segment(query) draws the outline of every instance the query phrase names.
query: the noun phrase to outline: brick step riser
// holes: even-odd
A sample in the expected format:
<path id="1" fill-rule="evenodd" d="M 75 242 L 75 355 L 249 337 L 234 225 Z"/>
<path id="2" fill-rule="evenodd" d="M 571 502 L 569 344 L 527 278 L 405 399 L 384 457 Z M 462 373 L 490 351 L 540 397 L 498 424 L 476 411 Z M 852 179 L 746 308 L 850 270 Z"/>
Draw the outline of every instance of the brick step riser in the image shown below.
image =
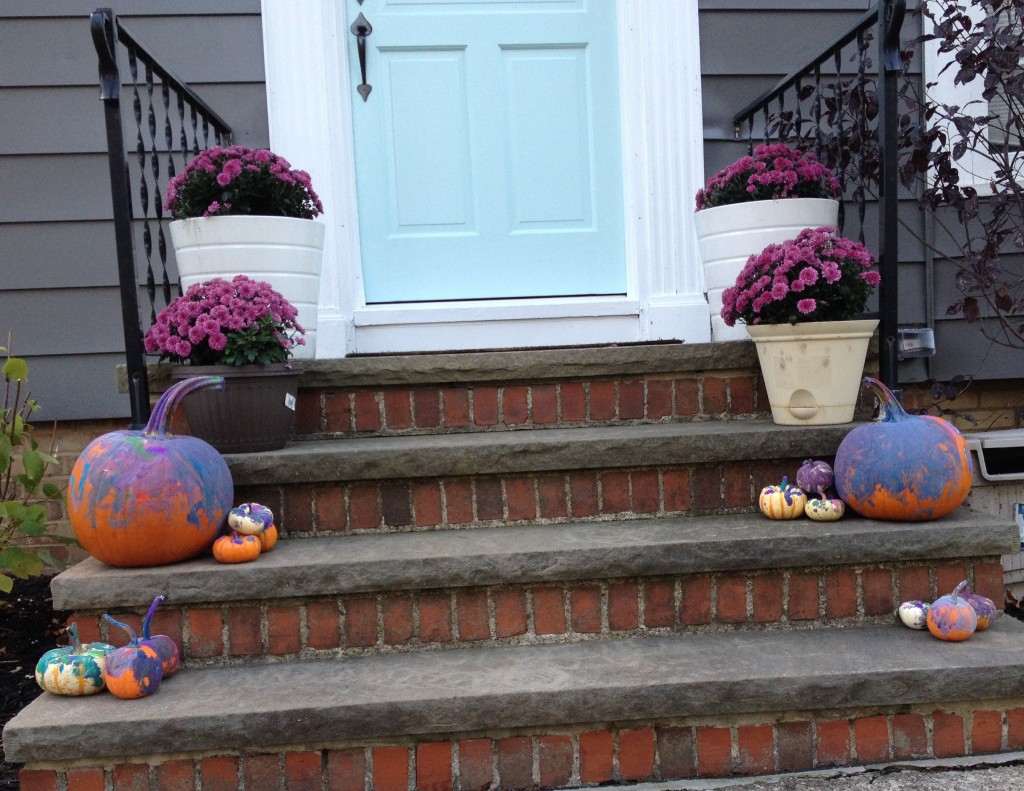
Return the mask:
<path id="1" fill-rule="evenodd" d="M 368 594 L 180 607 L 168 601 L 154 618 L 153 633 L 170 635 L 182 649 L 184 665 L 200 666 L 340 657 L 399 651 L 454 649 L 494 645 L 522 645 L 642 636 L 773 628 L 820 628 L 890 621 L 899 602 L 911 599 L 933 600 L 967 578 L 981 594 L 1001 602 L 1004 575 L 997 557 L 883 565 L 792 569 L 573 582 L 561 585 L 541 584 Z M 81 611 L 74 614 L 82 641 L 126 642 L 120 630 L 111 629 L 97 611 Z M 117 612 L 113 615 L 139 631 L 143 611 Z"/>
<path id="2" fill-rule="evenodd" d="M 236 483 L 235 502 L 260 502 L 272 509 L 281 533 L 296 536 L 338 536 L 361 533 L 558 523 L 633 518 L 732 513 L 757 510 L 757 498 L 763 486 L 780 482 L 784 475 L 792 479 L 804 458 L 778 460 L 606 469 L 394 480 L 310 483 L 258 486 Z"/>
<path id="3" fill-rule="evenodd" d="M 471 791 L 574 787 L 614 782 L 671 781 L 692 778 L 726 778 L 903 760 L 964 757 L 1024 749 L 1024 710 L 1018 700 L 963 704 L 954 702 L 820 713 L 780 712 L 769 717 L 710 718 L 629 723 L 610 728 L 607 723 L 495 733 L 446 734 L 383 743 L 295 745 L 269 751 L 239 754 L 211 750 L 202 755 L 138 756 L 87 765 L 27 765 L 21 772 L 22 789 L 107 788 L 113 791 L 201 791 L 212 788 L 257 788 L 265 791 L 330 788 L 339 791 L 381 791 L 415 789 L 446 789 Z"/>
<path id="4" fill-rule="evenodd" d="M 489 385 L 422 386 L 339 389 L 315 388 L 300 390 L 294 431 L 297 438 L 319 438 L 360 436 L 386 436 L 432 433 L 599 426 L 674 421 L 716 420 L 767 416 L 770 411 L 763 383 L 758 372 L 738 371 L 733 375 L 719 376 L 661 377 Z"/>

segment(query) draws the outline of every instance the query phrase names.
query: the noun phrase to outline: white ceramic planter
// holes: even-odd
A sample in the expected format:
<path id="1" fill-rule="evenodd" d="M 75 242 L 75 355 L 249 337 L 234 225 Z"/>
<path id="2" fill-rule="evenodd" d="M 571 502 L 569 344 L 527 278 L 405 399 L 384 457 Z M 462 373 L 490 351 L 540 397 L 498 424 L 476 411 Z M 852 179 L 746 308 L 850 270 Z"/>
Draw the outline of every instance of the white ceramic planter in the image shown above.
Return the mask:
<path id="1" fill-rule="evenodd" d="M 869 342 L 878 323 L 876 319 L 865 320 L 750 326 L 744 328 L 755 342 L 774 422 L 783 425 L 827 425 L 848 423 L 852 421 L 860 389 Z"/>
<path id="2" fill-rule="evenodd" d="M 245 274 L 257 280 L 266 281 L 298 309 L 298 322 L 305 328 L 305 345 L 296 348 L 294 357 L 312 359 L 315 354 L 320 271 L 322 261 L 325 226 L 316 220 L 282 217 L 237 215 L 179 220 L 170 223 L 169 228 L 182 290 L 193 284 L 217 277 L 229 280 L 237 274 Z"/>
<path id="3" fill-rule="evenodd" d="M 733 286 L 738 275 L 750 255 L 761 252 L 768 244 L 776 244 L 795 237 L 802 229 L 837 225 L 839 204 L 836 200 L 812 198 L 788 198 L 778 200 L 756 201 L 709 208 L 696 212 L 694 218 L 703 265 L 711 320 L 713 341 L 746 339 L 747 335 L 742 326 L 728 327 L 721 318 L 722 294 L 726 288 Z"/>

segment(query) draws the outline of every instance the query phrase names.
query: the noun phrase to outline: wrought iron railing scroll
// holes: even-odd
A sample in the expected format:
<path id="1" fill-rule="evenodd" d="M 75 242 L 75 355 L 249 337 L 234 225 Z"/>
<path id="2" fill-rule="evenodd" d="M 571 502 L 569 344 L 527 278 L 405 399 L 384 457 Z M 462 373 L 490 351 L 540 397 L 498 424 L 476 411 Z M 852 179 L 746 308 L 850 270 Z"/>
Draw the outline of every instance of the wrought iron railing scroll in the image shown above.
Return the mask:
<path id="1" fill-rule="evenodd" d="M 231 143 L 231 127 L 184 82 L 175 76 L 119 21 L 110 8 L 99 8 L 90 17 L 90 28 L 99 63 L 100 96 L 104 109 L 128 385 L 133 427 L 142 427 L 149 418 L 150 404 L 139 299 L 140 279 L 136 263 L 136 248 L 140 247 L 145 263 L 144 281 L 149 323 L 154 319 L 158 308 L 173 299 L 173 282 L 169 273 L 163 195 L 167 184 L 186 160 L 209 146 Z M 121 103 L 122 88 L 131 87 L 134 146 L 130 153 L 125 144 L 125 129 Z M 127 64 L 130 81 L 123 82 L 119 54 Z"/>
<path id="2" fill-rule="evenodd" d="M 845 192 L 840 208 L 840 231 L 849 236 L 851 221 L 856 220 L 856 237 L 864 242 L 868 203 L 877 199 L 877 248 L 881 280 L 878 296 L 880 378 L 892 389 L 898 389 L 897 350 L 898 322 L 898 156 L 898 93 L 897 78 L 903 66 L 900 39 L 906 8 L 905 0 L 881 0 L 807 64 L 792 72 L 733 116 L 736 138 L 746 137 L 752 149 L 756 132 L 767 142 L 774 140 L 790 142 L 815 152 L 819 159 L 833 168 Z M 872 64 L 871 43 L 877 41 L 877 64 Z"/>

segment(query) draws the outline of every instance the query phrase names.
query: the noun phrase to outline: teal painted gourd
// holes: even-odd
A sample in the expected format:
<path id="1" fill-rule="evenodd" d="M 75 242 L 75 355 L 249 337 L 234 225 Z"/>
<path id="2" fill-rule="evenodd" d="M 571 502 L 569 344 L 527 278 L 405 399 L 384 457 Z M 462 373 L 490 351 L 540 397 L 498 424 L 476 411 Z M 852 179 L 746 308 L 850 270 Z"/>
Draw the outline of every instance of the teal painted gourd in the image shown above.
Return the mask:
<path id="1" fill-rule="evenodd" d="M 43 654 L 35 666 L 35 679 L 42 689 L 53 694 L 68 696 L 85 696 L 100 692 L 105 688 L 104 671 L 108 654 L 116 648 L 112 645 L 97 642 L 84 644 L 80 643 L 77 624 L 73 623 L 67 629 L 71 642 L 69 646 L 52 649 Z"/>

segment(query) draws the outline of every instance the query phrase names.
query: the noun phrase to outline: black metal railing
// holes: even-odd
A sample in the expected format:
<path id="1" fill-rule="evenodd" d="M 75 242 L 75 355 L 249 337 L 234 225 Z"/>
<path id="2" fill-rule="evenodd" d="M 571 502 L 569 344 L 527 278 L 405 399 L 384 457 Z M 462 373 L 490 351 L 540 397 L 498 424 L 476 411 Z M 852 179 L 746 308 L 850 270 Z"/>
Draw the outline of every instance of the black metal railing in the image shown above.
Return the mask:
<path id="1" fill-rule="evenodd" d="M 757 135 L 765 141 L 786 141 L 814 151 L 820 160 L 832 167 L 845 190 L 840 209 L 840 232 L 851 222 L 847 204 L 855 208 L 859 241 L 865 241 L 868 204 L 877 199 L 877 244 L 881 282 L 878 292 L 880 378 L 891 388 L 898 389 L 897 353 L 898 331 L 898 234 L 897 79 L 904 65 L 899 39 L 906 10 L 905 0 L 885 0 L 876 4 L 809 63 L 793 72 L 733 116 L 736 138 L 743 139 L 744 131 L 751 147 Z M 871 45 L 877 46 L 877 67 L 872 63 Z"/>
<path id="2" fill-rule="evenodd" d="M 173 297 L 168 262 L 163 199 L 166 185 L 188 158 L 211 146 L 231 143 L 231 128 L 185 83 L 173 75 L 116 17 L 110 8 L 98 8 L 91 16 L 90 27 L 99 62 L 99 80 L 104 107 L 129 394 L 133 426 L 142 426 L 150 414 L 148 384 L 139 301 L 140 278 L 136 266 L 135 251 L 137 238 L 145 259 L 144 284 L 150 323 L 155 319 L 158 305 L 166 305 Z M 121 87 L 130 88 L 135 143 L 132 150 L 127 150 L 121 104 Z M 130 81 L 123 80 L 119 63 L 119 58 L 126 62 Z"/>

